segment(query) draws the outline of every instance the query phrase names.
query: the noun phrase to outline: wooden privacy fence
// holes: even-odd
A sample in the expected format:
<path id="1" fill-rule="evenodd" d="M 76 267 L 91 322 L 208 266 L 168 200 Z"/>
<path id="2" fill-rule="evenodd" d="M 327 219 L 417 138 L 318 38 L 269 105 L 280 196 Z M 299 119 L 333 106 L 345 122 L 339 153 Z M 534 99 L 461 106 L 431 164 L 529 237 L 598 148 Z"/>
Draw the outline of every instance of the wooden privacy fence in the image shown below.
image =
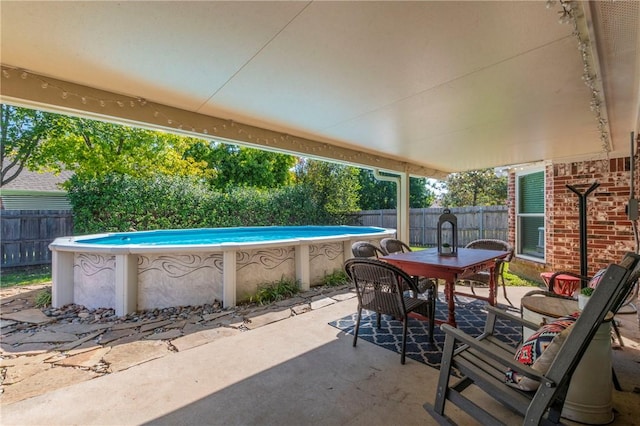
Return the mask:
<path id="1" fill-rule="evenodd" d="M 482 207 L 469 207 L 451 208 L 451 213 L 457 216 L 458 234 L 458 244 L 462 247 L 474 240 L 482 238 L 498 239 L 506 241 L 508 237 L 508 212 L 506 206 L 484 206 Z M 410 209 L 410 245 L 417 246 L 435 246 L 437 242 L 437 228 L 439 216 L 443 213 L 444 208 L 422 208 L 418 209 Z M 354 219 L 354 223 L 367 226 L 375 226 L 395 229 L 397 225 L 396 212 L 394 208 L 384 210 L 371 210 L 359 212 Z"/>
<path id="2" fill-rule="evenodd" d="M 68 210 L 2 210 L 0 214 L 1 234 L 0 252 L 2 268 L 51 264 L 51 253 L 48 246 L 55 238 L 73 234 L 73 219 L 72 212 Z"/>
<path id="3" fill-rule="evenodd" d="M 1 268 L 43 265 L 51 264 L 51 253 L 47 246 L 56 238 L 73 234 L 73 219 L 72 212 L 68 210 L 1 210 L 0 215 L 1 234 L 0 245 Z M 456 215 L 458 226 L 458 242 L 461 247 L 476 239 L 489 238 L 507 240 L 508 232 L 507 206 L 487 206 L 483 207 L 451 208 L 452 213 Z M 437 238 L 437 225 L 439 216 L 444 212 L 442 208 L 410 209 L 410 244 L 416 246 L 435 246 Z M 353 224 L 396 229 L 396 209 L 362 211 L 353 216 Z"/>

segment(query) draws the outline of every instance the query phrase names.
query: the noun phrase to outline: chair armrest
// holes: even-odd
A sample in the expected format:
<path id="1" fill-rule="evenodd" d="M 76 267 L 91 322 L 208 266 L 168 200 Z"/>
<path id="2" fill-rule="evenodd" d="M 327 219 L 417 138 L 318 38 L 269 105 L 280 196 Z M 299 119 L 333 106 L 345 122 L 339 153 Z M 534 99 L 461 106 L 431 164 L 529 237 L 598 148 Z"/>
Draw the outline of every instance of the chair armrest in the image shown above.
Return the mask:
<path id="1" fill-rule="evenodd" d="M 501 309 L 488 305 L 486 306 L 488 317 L 493 316 L 498 317 L 505 320 L 511 321 L 521 326 L 535 330 L 540 329 L 540 325 L 527 320 L 523 318 L 512 315 Z"/>
<path id="2" fill-rule="evenodd" d="M 463 343 L 464 346 L 459 347 L 454 351 L 454 355 L 471 348 L 494 360 L 504 366 L 512 369 L 525 376 L 538 381 L 548 387 L 556 387 L 555 382 L 549 379 L 538 371 L 528 366 L 517 361 L 512 357 L 506 356 L 494 350 L 494 345 L 477 338 L 471 336 L 458 329 L 453 327 L 448 324 L 441 324 L 441 329 L 445 334 L 445 347 L 446 345 L 446 340 L 451 339 Z"/>

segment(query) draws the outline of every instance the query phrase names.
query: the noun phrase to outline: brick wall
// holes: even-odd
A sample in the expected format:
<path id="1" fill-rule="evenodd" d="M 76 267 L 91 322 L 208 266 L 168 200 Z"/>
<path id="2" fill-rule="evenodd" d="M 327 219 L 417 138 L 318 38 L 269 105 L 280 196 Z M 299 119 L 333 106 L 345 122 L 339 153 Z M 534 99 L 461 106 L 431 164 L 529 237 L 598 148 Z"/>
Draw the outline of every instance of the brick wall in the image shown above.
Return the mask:
<path id="1" fill-rule="evenodd" d="M 636 250 L 636 241 L 632 224 L 627 217 L 626 208 L 630 195 L 630 157 L 615 159 L 552 164 L 545 167 L 545 201 L 546 205 L 545 226 L 545 264 L 519 259 L 512 262 L 511 270 L 526 277 L 539 280 L 539 272 L 544 271 L 552 271 L 565 270 L 580 273 L 580 234 L 579 197 L 567 188 L 569 184 L 583 194 L 595 182 L 601 184 L 586 198 L 587 224 L 587 264 L 589 276 L 610 263 L 620 260 L 625 252 Z M 508 189 L 509 199 L 509 241 L 515 245 L 515 173 L 510 173 Z M 635 185 L 637 194 L 638 182 L 638 161 L 635 162 L 636 178 Z"/>

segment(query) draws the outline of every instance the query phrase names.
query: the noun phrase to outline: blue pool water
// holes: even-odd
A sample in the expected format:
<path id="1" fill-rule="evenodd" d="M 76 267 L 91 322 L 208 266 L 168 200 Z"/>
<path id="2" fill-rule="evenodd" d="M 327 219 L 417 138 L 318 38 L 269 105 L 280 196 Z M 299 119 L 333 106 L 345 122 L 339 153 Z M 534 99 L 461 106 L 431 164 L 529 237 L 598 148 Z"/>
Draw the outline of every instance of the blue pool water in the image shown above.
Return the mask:
<path id="1" fill-rule="evenodd" d="M 126 245 L 151 246 L 174 245 L 206 245 L 226 243 L 238 243 L 282 240 L 350 235 L 355 236 L 369 234 L 383 233 L 386 229 L 375 227 L 343 226 L 284 226 L 282 227 L 250 227 L 228 228 L 212 228 L 177 230 L 161 230 L 110 234 L 102 237 L 82 239 L 78 238 L 75 242 L 87 244 L 125 246 Z"/>

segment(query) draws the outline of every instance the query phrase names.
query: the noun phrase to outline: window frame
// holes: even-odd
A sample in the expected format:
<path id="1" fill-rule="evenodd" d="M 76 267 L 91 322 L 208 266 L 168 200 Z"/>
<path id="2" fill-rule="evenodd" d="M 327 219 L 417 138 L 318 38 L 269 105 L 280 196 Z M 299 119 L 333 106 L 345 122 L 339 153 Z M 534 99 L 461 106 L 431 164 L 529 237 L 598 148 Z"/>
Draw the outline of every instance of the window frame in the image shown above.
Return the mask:
<path id="1" fill-rule="evenodd" d="M 547 229 L 545 215 L 546 217 L 546 197 L 543 195 L 543 206 L 542 213 L 520 213 L 520 199 L 521 195 L 520 182 L 520 177 L 542 172 L 543 180 L 543 194 L 547 193 L 546 192 L 546 171 L 544 166 L 537 166 L 515 171 L 515 210 L 514 214 L 515 218 L 515 253 L 516 257 L 539 263 L 546 263 L 546 239 Z M 527 254 L 521 252 L 521 217 L 541 217 L 543 221 L 544 230 L 542 235 L 543 241 L 542 257 L 538 257 Z"/>

